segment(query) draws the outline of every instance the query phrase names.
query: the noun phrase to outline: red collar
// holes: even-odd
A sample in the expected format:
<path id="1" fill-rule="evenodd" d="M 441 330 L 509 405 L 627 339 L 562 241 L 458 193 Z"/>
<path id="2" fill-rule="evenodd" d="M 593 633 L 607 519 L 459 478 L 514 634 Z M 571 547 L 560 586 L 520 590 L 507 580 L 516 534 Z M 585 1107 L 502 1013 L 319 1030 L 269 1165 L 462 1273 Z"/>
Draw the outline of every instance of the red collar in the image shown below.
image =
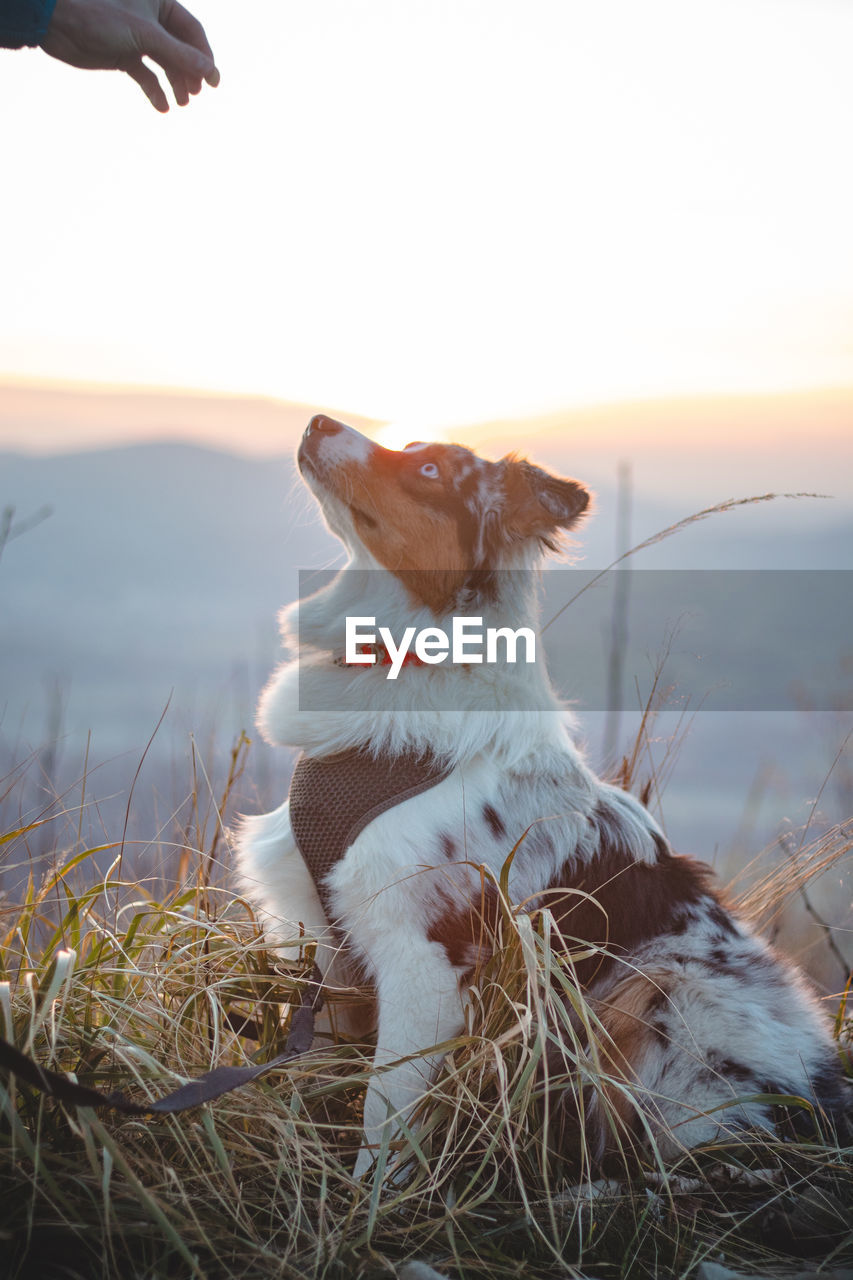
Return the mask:
<path id="1" fill-rule="evenodd" d="M 335 657 L 334 661 L 336 665 L 366 669 L 373 665 L 384 666 L 389 666 L 393 665 L 393 659 L 383 644 L 362 644 L 357 651 L 361 655 L 367 656 L 372 654 L 377 660 L 374 664 L 356 662 L 352 663 L 347 662 L 344 657 Z M 402 660 L 401 666 L 421 666 L 430 665 L 423 662 L 414 651 L 409 649 Z"/>

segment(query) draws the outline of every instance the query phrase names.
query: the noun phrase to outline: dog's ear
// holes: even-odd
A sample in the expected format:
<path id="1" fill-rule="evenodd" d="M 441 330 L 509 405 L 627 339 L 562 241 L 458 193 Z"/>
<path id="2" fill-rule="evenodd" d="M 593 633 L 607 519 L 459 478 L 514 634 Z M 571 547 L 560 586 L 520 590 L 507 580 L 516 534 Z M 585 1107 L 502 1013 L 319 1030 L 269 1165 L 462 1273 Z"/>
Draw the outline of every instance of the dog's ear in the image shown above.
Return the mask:
<path id="1" fill-rule="evenodd" d="M 506 469 L 504 526 L 511 535 L 518 538 L 537 536 L 547 541 L 549 536 L 561 529 L 568 530 L 576 524 L 588 507 L 590 500 L 590 492 L 577 481 L 558 477 L 524 460 L 511 456 L 505 459 Z"/>

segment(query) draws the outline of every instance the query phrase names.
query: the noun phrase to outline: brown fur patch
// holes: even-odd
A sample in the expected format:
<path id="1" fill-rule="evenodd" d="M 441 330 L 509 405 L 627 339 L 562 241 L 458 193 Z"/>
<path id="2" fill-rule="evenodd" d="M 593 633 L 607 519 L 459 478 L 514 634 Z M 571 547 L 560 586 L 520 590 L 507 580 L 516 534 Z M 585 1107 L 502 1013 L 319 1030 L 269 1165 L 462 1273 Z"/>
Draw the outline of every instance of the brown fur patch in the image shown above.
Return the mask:
<path id="1" fill-rule="evenodd" d="M 667 975 L 664 971 L 633 974 L 620 982 L 604 1001 L 594 1003 L 601 1026 L 597 1047 L 602 1068 L 609 1074 L 623 1080 L 630 1085 L 638 1079 L 643 1061 L 660 1034 L 653 1024 L 653 1012 L 665 996 Z M 629 1133 L 635 1127 L 636 1107 L 628 1093 L 613 1084 L 605 1084 L 602 1090 L 605 1104 Z"/>
<path id="2" fill-rule="evenodd" d="M 373 477 L 370 473 L 362 473 L 352 478 L 353 488 L 351 508 L 356 529 L 362 542 L 378 562 L 400 579 L 417 604 L 425 604 L 439 615 L 451 606 L 471 566 L 463 548 L 456 522 L 451 515 L 418 502 L 390 476 Z"/>
<path id="3" fill-rule="evenodd" d="M 441 892 L 439 898 L 442 909 L 431 922 L 428 929 L 428 938 L 442 946 L 449 962 L 454 968 L 463 969 L 470 973 L 492 953 L 499 912 L 499 901 L 497 891 L 490 883 L 483 881 L 478 900 L 463 907 L 450 893 Z"/>
<path id="4" fill-rule="evenodd" d="M 508 532 L 518 538 L 538 537 L 546 540 L 560 528 L 567 529 L 576 522 L 587 508 L 590 498 L 588 490 L 573 480 L 560 478 L 526 461 L 510 455 L 506 459 L 505 482 L 506 504 L 504 524 Z"/>
<path id="5" fill-rule="evenodd" d="M 704 901 L 710 909 L 716 902 L 710 869 L 688 857 L 662 851 L 656 864 L 640 863 L 617 847 L 603 842 L 599 853 L 571 874 L 566 866 L 541 897 L 542 905 L 549 907 L 569 950 L 577 949 L 573 940 L 607 950 L 578 960 L 574 968 L 582 986 L 602 978 L 620 956 L 630 953 L 647 940 L 678 930 L 692 909 Z M 718 907 L 722 920 L 726 914 Z"/>

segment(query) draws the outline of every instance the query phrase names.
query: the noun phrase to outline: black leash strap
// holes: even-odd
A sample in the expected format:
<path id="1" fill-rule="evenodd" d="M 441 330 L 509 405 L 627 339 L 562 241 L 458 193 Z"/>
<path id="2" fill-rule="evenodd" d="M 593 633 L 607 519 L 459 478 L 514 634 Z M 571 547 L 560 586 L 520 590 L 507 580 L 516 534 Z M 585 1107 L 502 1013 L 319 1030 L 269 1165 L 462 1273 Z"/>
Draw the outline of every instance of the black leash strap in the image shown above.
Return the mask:
<path id="1" fill-rule="evenodd" d="M 285 1050 L 267 1063 L 245 1067 L 219 1067 L 186 1084 L 164 1097 L 152 1102 L 138 1103 L 126 1098 L 120 1091 L 107 1094 L 76 1083 L 63 1074 L 44 1068 L 0 1037 L 0 1066 L 41 1091 L 65 1103 L 94 1108 L 110 1107 L 126 1114 L 175 1113 L 199 1106 L 248 1083 L 308 1052 L 312 1045 L 314 1030 L 314 1016 L 323 1007 L 322 976 L 315 964 L 303 992 L 300 1005 L 294 1010 Z"/>

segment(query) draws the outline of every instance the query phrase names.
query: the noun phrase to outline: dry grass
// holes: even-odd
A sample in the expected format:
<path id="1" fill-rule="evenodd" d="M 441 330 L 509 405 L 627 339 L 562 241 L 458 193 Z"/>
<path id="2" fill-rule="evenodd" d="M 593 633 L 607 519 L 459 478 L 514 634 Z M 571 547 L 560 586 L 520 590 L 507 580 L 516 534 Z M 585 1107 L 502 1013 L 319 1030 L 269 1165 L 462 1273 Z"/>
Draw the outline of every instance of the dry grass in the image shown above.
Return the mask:
<path id="1" fill-rule="evenodd" d="M 474 987 L 466 1032 L 449 1044 L 445 1068 L 423 1105 L 420 1126 L 404 1143 L 413 1173 L 403 1187 L 382 1179 L 388 1151 L 364 1185 L 351 1178 L 369 1059 L 357 1045 L 333 1043 L 258 1083 L 184 1116 L 143 1119 L 62 1107 L 20 1083 L 1 1078 L 0 1263 L 8 1277 L 305 1277 L 395 1276 L 406 1259 L 424 1260 L 446 1276 L 471 1277 L 636 1276 L 688 1275 L 704 1259 L 724 1257 L 740 1268 L 783 1276 L 797 1253 L 850 1258 L 851 1155 L 831 1145 L 759 1141 L 690 1154 L 673 1170 L 650 1158 L 601 1181 L 576 1134 L 570 1154 L 555 1149 L 554 1092 L 547 1088 L 546 1049 L 558 1036 L 565 1043 L 562 1087 L 582 1084 L 610 1095 L 606 1062 L 588 1061 L 573 1045 L 575 1021 L 592 1029 L 595 1021 L 551 943 L 549 914 L 533 919 L 512 909 L 504 882 L 496 948 Z M 179 840 L 177 881 L 164 897 L 125 877 L 133 853 L 121 839 L 97 849 L 69 847 L 46 876 L 0 913 L 3 966 L 0 1006 L 6 1037 L 47 1065 L 72 1072 L 86 1084 L 152 1098 L 214 1064 L 262 1060 L 283 1048 L 289 1005 L 302 969 L 281 964 L 265 949 L 249 907 L 227 887 L 224 818 L 246 746 L 238 744 L 218 789 L 195 767 L 192 829 Z M 799 852 L 802 880 L 850 851 L 838 832 Z M 1 838 L 12 859 L 44 828 L 23 824 Z M 789 873 L 784 885 L 765 880 L 752 894 L 764 906 L 792 887 Z M 840 1040 L 850 1042 L 851 1020 L 842 1004 L 837 1026 Z"/>

